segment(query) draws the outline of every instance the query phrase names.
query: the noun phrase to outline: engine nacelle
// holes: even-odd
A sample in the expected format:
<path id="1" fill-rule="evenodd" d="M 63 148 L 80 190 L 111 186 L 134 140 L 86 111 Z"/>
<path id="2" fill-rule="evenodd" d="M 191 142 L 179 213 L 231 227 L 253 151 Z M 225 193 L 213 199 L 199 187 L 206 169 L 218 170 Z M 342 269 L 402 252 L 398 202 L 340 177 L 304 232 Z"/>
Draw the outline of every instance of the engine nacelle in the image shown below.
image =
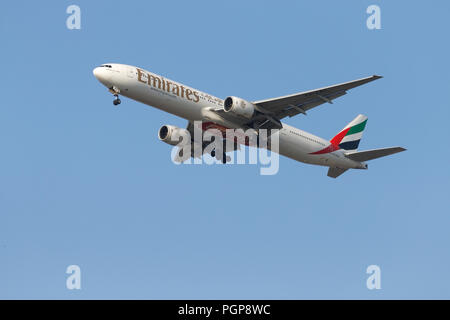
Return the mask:
<path id="1" fill-rule="evenodd" d="M 255 106 L 251 103 L 240 98 L 232 96 L 228 97 L 224 100 L 224 107 L 223 107 L 225 112 L 231 112 L 239 116 L 247 119 L 251 119 L 255 111 Z"/>
<path id="2" fill-rule="evenodd" d="M 191 141 L 190 133 L 187 129 L 183 129 L 175 126 L 169 125 L 164 125 L 159 129 L 158 134 L 158 138 L 162 141 L 170 145 L 174 146 L 180 144 L 181 141 L 182 143 L 182 138 L 184 143 L 190 143 Z"/>

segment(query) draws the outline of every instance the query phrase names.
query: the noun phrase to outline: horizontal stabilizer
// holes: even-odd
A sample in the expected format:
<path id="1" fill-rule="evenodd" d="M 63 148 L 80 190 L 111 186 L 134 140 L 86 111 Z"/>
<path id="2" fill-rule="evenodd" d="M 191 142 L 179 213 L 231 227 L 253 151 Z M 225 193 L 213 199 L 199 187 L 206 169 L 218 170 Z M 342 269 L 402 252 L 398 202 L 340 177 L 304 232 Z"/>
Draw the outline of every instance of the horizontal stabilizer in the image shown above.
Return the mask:
<path id="1" fill-rule="evenodd" d="M 329 177 L 336 178 L 342 174 L 349 169 L 344 169 L 336 167 L 330 167 L 327 174 Z"/>
<path id="2" fill-rule="evenodd" d="M 346 157 L 352 160 L 360 162 L 371 160 L 386 156 L 400 152 L 407 150 L 401 147 L 391 147 L 389 148 L 385 148 L 370 150 L 363 151 L 346 154 Z"/>

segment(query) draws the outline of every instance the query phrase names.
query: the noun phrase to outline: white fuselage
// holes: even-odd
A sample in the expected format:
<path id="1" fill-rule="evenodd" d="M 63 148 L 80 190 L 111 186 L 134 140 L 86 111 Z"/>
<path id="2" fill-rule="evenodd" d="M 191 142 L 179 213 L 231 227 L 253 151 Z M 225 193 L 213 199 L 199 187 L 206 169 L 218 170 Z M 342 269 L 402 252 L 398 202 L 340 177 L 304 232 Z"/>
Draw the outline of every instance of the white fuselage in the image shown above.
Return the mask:
<path id="1" fill-rule="evenodd" d="M 117 91 L 121 95 L 157 108 L 190 121 L 209 121 L 228 128 L 240 128 L 236 124 L 226 120 L 210 110 L 223 108 L 223 100 L 195 89 L 136 67 L 122 64 L 109 64 L 94 69 L 94 75 L 106 87 Z M 283 155 L 298 161 L 306 163 L 331 167 L 348 168 L 365 168 L 364 164 L 348 159 L 341 149 L 331 152 L 319 154 L 310 154 L 330 147 L 330 142 L 314 135 L 283 123 L 283 127 L 279 132 L 279 154 Z"/>

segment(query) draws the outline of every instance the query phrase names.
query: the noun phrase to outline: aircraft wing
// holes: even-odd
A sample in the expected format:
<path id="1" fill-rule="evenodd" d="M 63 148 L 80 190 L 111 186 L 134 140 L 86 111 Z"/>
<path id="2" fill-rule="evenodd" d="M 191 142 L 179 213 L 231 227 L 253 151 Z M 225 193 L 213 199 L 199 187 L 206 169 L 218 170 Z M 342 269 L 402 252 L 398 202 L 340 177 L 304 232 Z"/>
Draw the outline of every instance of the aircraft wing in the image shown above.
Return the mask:
<path id="1" fill-rule="evenodd" d="M 348 90 L 383 77 L 374 74 L 373 76 L 360 79 L 335 85 L 314 90 L 299 93 L 280 97 L 269 99 L 252 102 L 254 104 L 258 107 L 258 111 L 275 119 L 279 120 L 287 116 L 291 117 L 301 113 L 305 115 L 307 111 L 324 103 L 333 103 L 333 100 L 346 94 Z"/>

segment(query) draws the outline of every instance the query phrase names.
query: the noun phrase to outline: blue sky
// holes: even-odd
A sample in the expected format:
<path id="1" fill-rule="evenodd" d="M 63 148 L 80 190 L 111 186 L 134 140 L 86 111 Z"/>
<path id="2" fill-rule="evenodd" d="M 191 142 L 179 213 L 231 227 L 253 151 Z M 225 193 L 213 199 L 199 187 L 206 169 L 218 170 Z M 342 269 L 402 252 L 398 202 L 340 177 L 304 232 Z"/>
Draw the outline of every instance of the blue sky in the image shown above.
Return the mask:
<path id="1" fill-rule="evenodd" d="M 449 211 L 450 172 L 448 147 L 450 107 L 447 96 L 450 88 L 448 31 L 449 1 L 329 1 L 132 1 L 60 1 L 56 2 L 8 1 L 2 4 L 0 27 L 2 67 L 0 117 L 0 298 L 124 299 L 311 299 L 450 298 Z M 281 157 L 278 175 L 260 176 L 258 165 L 175 166 L 170 159 L 170 147 L 157 140 L 157 131 L 163 123 L 185 127 L 185 120 L 124 98 L 119 108 L 112 106 L 112 98 L 92 74 L 93 67 L 109 61 L 139 66 L 220 97 L 238 96 L 251 101 L 303 91 L 376 74 L 384 78 L 354 90 L 331 105 L 325 104 L 303 116 L 287 119 L 287 123 L 329 139 L 361 112 L 370 118 L 359 149 L 367 149 L 400 145 L 409 151 L 371 162 L 369 171 L 350 171 L 334 181 L 326 176 L 326 168 L 309 166 Z M 66 268 L 71 264 L 82 267 L 82 290 L 66 290 Z M 81 30 L 66 29 L 66 8 L 73 3 L 81 7 Z M 381 290 L 366 289 L 366 268 L 373 263 L 381 267 Z M 372 4 L 380 5 L 382 30 L 368 30 L 366 8 Z"/>

